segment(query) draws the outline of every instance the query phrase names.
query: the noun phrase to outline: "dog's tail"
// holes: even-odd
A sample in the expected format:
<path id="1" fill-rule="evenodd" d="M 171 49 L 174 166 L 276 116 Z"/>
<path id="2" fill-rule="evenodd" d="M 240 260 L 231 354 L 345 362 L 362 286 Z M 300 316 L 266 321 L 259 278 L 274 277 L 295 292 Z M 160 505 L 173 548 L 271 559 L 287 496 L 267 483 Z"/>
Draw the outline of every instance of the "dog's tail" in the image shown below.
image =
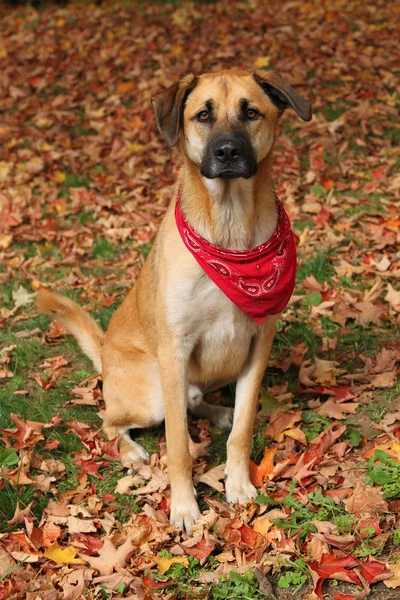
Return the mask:
<path id="1" fill-rule="evenodd" d="M 98 373 L 102 370 L 100 349 L 104 338 L 104 332 L 94 319 L 77 304 L 68 298 L 49 291 L 40 291 L 37 295 L 35 300 L 37 309 L 42 313 L 55 318 L 58 321 L 76 338 L 81 349 L 92 361 Z"/>

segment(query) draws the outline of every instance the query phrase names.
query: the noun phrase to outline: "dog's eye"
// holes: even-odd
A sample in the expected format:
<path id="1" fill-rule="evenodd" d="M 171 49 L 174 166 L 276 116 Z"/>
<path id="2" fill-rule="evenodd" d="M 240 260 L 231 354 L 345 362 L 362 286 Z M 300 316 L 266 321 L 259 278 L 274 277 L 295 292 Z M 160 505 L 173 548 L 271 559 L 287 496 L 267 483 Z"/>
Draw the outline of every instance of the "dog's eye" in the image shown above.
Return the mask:
<path id="1" fill-rule="evenodd" d="M 248 110 L 247 108 L 246 114 L 247 118 L 251 120 L 251 119 L 255 119 L 258 115 L 259 114 L 257 110 L 250 108 Z"/>
<path id="2" fill-rule="evenodd" d="M 204 110 L 197 114 L 197 116 L 199 121 L 204 122 L 208 121 L 209 119 L 209 112 L 206 110 Z"/>

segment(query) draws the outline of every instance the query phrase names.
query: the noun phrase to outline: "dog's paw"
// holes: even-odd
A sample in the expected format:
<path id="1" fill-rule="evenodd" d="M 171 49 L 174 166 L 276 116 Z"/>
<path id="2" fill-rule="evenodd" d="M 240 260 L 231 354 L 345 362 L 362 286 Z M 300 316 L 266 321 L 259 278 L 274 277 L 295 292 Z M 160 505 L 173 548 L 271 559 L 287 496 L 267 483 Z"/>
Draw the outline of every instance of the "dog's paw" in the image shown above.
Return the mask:
<path id="1" fill-rule="evenodd" d="M 125 445 L 120 449 L 121 461 L 124 467 L 129 467 L 138 463 L 143 463 L 148 464 L 150 461 L 150 457 L 146 450 L 136 442 L 130 442 L 129 445 Z"/>
<path id="2" fill-rule="evenodd" d="M 237 503 L 242 504 L 251 499 L 255 499 L 258 494 L 257 490 L 253 484 L 251 484 L 250 480 L 243 478 L 233 478 L 232 476 L 228 476 L 225 483 L 226 491 L 226 497 L 229 504 L 233 503 Z"/>
<path id="3" fill-rule="evenodd" d="M 171 501 L 170 522 L 176 527 L 185 530 L 189 535 L 192 527 L 194 525 L 200 515 L 200 511 L 197 503 L 194 497 L 185 500 L 179 499 Z"/>
<path id="4" fill-rule="evenodd" d="M 231 429 L 233 422 L 233 409 L 228 407 L 218 406 L 214 406 L 211 418 L 213 424 L 221 428 L 226 429 Z"/>

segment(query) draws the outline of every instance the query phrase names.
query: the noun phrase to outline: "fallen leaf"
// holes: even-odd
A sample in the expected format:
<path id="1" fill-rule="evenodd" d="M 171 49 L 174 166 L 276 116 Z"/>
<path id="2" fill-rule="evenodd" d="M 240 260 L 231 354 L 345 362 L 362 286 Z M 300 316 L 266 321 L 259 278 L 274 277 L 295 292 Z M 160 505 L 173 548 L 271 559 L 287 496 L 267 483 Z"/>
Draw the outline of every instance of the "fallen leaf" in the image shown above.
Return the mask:
<path id="1" fill-rule="evenodd" d="M 16 309 L 22 306 L 26 306 L 32 303 L 36 293 L 29 293 L 26 289 L 19 285 L 18 289 L 12 292 L 12 296 L 14 303 L 14 308 Z"/>
<path id="2" fill-rule="evenodd" d="M 367 486 L 360 481 L 358 481 L 352 495 L 347 499 L 343 500 L 348 512 L 352 514 L 368 514 L 373 515 L 375 512 L 379 514 L 388 512 L 388 504 L 384 499 L 380 488 Z"/>
<path id="3" fill-rule="evenodd" d="M 111 575 L 114 569 L 121 567 L 125 567 L 129 558 L 137 547 L 129 537 L 125 540 L 123 544 L 117 547 L 113 544 L 112 539 L 108 536 L 106 536 L 98 557 L 89 556 L 84 554 L 79 554 L 92 568 L 97 570 L 102 575 Z"/>
<path id="4" fill-rule="evenodd" d="M 77 549 L 72 547 L 73 546 L 62 548 L 56 540 L 52 545 L 45 550 L 44 556 L 57 564 L 85 564 L 85 561 L 77 557 L 76 559 Z"/>
<path id="5" fill-rule="evenodd" d="M 158 555 L 152 559 L 156 562 L 158 569 L 161 574 L 165 574 L 172 565 L 176 564 L 180 564 L 187 568 L 189 566 L 189 562 L 187 556 L 179 557 L 166 558 L 162 558 Z"/>

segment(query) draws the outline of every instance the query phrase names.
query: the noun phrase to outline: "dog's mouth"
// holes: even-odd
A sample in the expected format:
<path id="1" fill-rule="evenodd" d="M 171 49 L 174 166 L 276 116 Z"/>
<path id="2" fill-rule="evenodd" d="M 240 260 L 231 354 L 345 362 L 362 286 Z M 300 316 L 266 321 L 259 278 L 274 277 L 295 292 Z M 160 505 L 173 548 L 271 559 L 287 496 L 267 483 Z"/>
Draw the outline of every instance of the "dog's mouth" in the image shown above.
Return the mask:
<path id="1" fill-rule="evenodd" d="M 218 134 L 211 140 L 206 149 L 201 165 L 201 174 L 205 177 L 210 179 L 219 178 L 226 180 L 242 178 L 249 178 L 256 174 L 257 170 L 257 160 L 249 136 L 240 131 Z"/>
<path id="2" fill-rule="evenodd" d="M 240 178 L 244 178 L 247 179 L 253 176 L 257 171 L 257 169 L 253 170 L 246 169 L 234 170 L 229 169 L 221 171 L 215 170 L 211 170 L 211 173 L 209 170 L 201 168 L 201 173 L 205 178 L 211 179 L 220 178 L 224 180 L 232 180 Z"/>

